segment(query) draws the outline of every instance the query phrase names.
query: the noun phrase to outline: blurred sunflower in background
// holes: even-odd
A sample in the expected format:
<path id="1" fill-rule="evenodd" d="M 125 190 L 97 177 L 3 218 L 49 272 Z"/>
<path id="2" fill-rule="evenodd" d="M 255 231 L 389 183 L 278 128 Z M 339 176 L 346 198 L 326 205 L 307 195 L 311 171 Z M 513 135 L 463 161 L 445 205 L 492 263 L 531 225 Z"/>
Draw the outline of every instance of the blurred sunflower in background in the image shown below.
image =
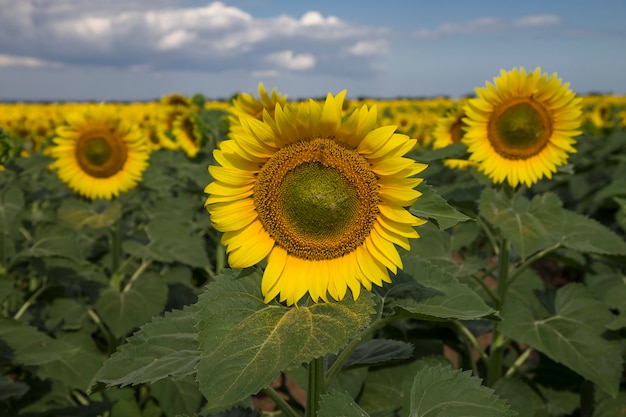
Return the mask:
<path id="1" fill-rule="evenodd" d="M 179 148 L 183 150 L 189 158 L 195 158 L 200 151 L 204 143 L 204 135 L 203 130 L 198 119 L 198 112 L 195 108 L 190 108 L 177 115 L 172 124 L 172 128 L 171 133 Z"/>
<path id="2" fill-rule="evenodd" d="M 515 187 L 520 183 L 530 187 L 544 177 L 551 178 L 557 167 L 566 164 L 570 153 L 576 153 L 574 137 L 581 134 L 581 100 L 554 73 L 550 78 L 538 68 L 532 73 L 527 73 L 524 68 L 516 68 L 508 72 L 502 70 L 500 77 L 494 78 L 494 84 L 487 82 L 486 87 L 476 89 L 477 98 L 470 99 L 464 109 L 467 117 L 463 120 L 468 126 L 463 142 L 467 144 L 471 160 L 476 162 L 479 169 L 496 183 L 507 181 L 510 186 Z"/>
<path id="3" fill-rule="evenodd" d="M 447 114 L 439 118 L 433 131 L 433 149 L 440 149 L 461 142 L 465 134 L 465 130 L 466 126 L 463 120 L 466 116 L 461 100 L 461 102 Z M 449 168 L 454 169 L 464 169 L 476 163 L 465 159 L 443 159 L 443 164 Z"/>
<path id="4" fill-rule="evenodd" d="M 76 192 L 90 199 L 111 199 L 135 187 L 142 178 L 142 174 L 148 166 L 149 153 L 143 135 L 135 125 L 122 119 L 111 109 L 103 105 L 90 106 L 79 112 L 71 113 L 66 116 L 67 125 L 58 127 L 49 153 L 55 160 L 50 167 L 56 171 L 60 179 Z"/>
<path id="5" fill-rule="evenodd" d="M 425 223 L 405 210 L 422 195 L 414 189 L 422 180 L 413 177 L 427 167 L 403 156 L 414 148 L 416 140 L 395 132 L 396 126 L 377 127 L 377 109 L 363 106 L 342 118 L 342 109 L 346 91 L 334 96 L 329 94 L 323 104 L 311 100 L 305 105 L 291 106 L 275 105 L 275 120 L 266 112 L 263 120 L 241 117 L 241 127 L 213 153 L 219 165 L 208 168 L 215 181 L 206 186 L 206 206 L 216 229 L 223 232 L 222 244 L 226 244 L 230 266 L 237 268 L 248 267 L 268 258 L 262 281 L 262 292 L 267 303 L 279 296 L 280 301 L 292 306 L 308 293 L 313 300 L 343 299 L 349 287 L 355 300 L 362 286 L 369 292 L 374 285 L 390 282 L 389 271 L 396 273 L 402 264 L 396 245 L 409 250 L 409 238 L 420 237 L 414 227 Z"/>
<path id="6" fill-rule="evenodd" d="M 274 113 L 277 103 L 284 107 L 287 105 L 287 96 L 279 93 L 278 93 L 275 87 L 269 94 L 265 89 L 262 83 L 259 83 L 258 88 L 259 97 L 258 99 L 251 95 L 246 93 L 242 93 L 233 98 L 232 103 L 229 109 L 229 117 L 230 129 L 229 133 L 233 133 L 239 131 L 241 126 L 240 118 L 246 118 L 250 117 L 258 120 L 262 120 L 265 111 L 270 117 L 274 118 Z"/>

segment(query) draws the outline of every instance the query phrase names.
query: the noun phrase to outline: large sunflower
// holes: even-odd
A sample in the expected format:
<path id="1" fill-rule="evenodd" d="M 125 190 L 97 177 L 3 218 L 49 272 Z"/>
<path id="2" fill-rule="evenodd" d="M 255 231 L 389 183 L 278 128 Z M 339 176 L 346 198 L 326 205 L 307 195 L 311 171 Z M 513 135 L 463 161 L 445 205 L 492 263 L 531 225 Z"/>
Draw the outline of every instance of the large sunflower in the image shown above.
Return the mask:
<path id="1" fill-rule="evenodd" d="M 420 237 L 413 227 L 425 223 L 405 210 L 421 195 L 414 189 L 422 180 L 412 177 L 427 167 L 403 156 L 414 147 L 416 140 L 395 132 L 395 125 L 376 128 L 377 118 L 376 108 L 361 107 L 346 118 L 342 118 L 342 106 L 346 92 L 342 91 L 334 98 L 330 93 L 323 104 L 312 100 L 301 106 L 275 106 L 275 120 L 266 112 L 262 120 L 241 117 L 241 130 L 233 134 L 213 153 L 220 166 L 210 166 L 209 171 L 215 180 L 206 187 L 206 206 L 216 229 L 224 232 L 222 241 L 227 247 L 230 266 L 238 268 L 251 266 L 267 257 L 267 264 L 262 281 L 262 291 L 267 303 L 279 295 L 281 300 L 292 306 L 308 292 L 313 300 L 343 299 L 349 287 L 355 300 L 359 295 L 361 284 L 368 292 L 372 287 L 390 281 L 389 270 L 395 273 L 402 263 L 395 244 L 409 250 L 409 238 Z"/>
<path id="2" fill-rule="evenodd" d="M 467 145 L 471 160 L 478 163 L 478 169 L 487 175 L 497 184 L 506 180 L 513 188 L 521 183 L 529 187 L 544 177 L 551 178 L 557 167 L 566 163 L 570 154 L 576 151 L 573 146 L 581 124 L 581 100 L 554 73 L 550 78 L 538 68 L 533 73 L 528 73 L 522 68 L 516 68 L 509 72 L 502 70 L 500 77 L 494 78 L 494 84 L 487 82 L 486 87 L 476 89 L 477 98 L 471 99 L 465 107 L 467 116 L 464 120 L 468 127 L 463 140 Z"/>
<path id="3" fill-rule="evenodd" d="M 101 198 L 109 200 L 123 192 L 130 190 L 141 180 L 143 171 L 147 168 L 149 155 L 142 133 L 136 126 L 122 120 L 110 109 L 103 105 L 91 106 L 80 112 L 72 113 L 67 116 L 67 125 L 58 127 L 49 154 L 56 159 L 50 166 L 57 171 L 59 178 L 67 184 L 71 189 L 88 198 L 93 199 Z"/>

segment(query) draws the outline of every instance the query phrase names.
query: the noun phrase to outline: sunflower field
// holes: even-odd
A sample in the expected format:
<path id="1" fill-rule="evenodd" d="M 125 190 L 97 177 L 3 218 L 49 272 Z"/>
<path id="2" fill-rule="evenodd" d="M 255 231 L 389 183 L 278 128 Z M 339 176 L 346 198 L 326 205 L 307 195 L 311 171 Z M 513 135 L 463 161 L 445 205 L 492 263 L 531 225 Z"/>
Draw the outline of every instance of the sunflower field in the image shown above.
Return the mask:
<path id="1" fill-rule="evenodd" d="M 152 102 L 118 103 L 0 103 L 0 416 L 163 417 L 249 417 L 256 416 L 317 417 L 554 416 L 607 417 L 626 416 L 626 96 L 578 96 L 555 75 L 515 68 L 476 88 L 475 97 L 383 100 L 350 98 L 346 90 L 307 100 L 292 100 L 276 89 L 237 94 L 224 102 L 173 94 Z"/>

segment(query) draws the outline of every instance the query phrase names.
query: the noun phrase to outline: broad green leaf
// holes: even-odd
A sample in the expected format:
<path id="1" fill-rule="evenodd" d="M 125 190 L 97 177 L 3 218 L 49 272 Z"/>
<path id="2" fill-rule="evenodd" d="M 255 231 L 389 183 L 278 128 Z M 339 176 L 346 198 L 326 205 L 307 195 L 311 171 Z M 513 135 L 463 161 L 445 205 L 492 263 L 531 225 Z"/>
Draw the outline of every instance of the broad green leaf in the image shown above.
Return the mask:
<path id="1" fill-rule="evenodd" d="M 331 392 L 322 396 L 320 400 L 318 415 L 320 417 L 370 417 L 364 410 L 360 408 L 348 394 L 335 391 L 331 391 Z"/>
<path id="2" fill-rule="evenodd" d="M 617 212 L 615 216 L 617 222 L 622 229 L 622 230 L 626 231 L 626 199 L 622 198 L 619 198 L 615 197 L 614 200 L 617 203 L 619 207 Z"/>
<path id="3" fill-rule="evenodd" d="M 609 255 L 626 255 L 626 242 L 616 234 L 598 222 L 582 215 L 564 209 L 560 200 L 555 194 L 548 193 L 536 196 L 530 201 L 519 194 L 510 199 L 502 192 L 497 192 L 492 189 L 486 189 L 481 197 L 479 204 L 479 209 L 482 215 L 492 224 L 498 227 L 520 255 L 524 259 L 536 252 L 557 245 L 582 252 Z"/>
<path id="4" fill-rule="evenodd" d="M 181 378 L 192 374 L 200 356 L 194 327 L 196 323 L 194 316 L 195 308 L 189 307 L 184 309 L 166 313 L 164 317 L 156 317 L 149 323 L 144 325 L 127 340 L 127 344 L 121 349 L 106 360 L 94 378 L 92 382 L 101 382 L 109 386 L 117 385 L 124 386 L 145 383 L 152 383 L 168 377 Z"/>
<path id="5" fill-rule="evenodd" d="M 563 210 L 559 227 L 553 234 L 553 238 L 556 243 L 560 243 L 562 246 L 582 252 L 606 255 L 626 255 L 626 243 L 623 238 L 613 232 L 605 226 L 598 222 L 582 215 L 565 210 Z"/>
<path id="6" fill-rule="evenodd" d="M 152 317 L 160 313 L 164 308 L 167 298 L 167 286 L 159 275 L 154 273 L 144 273 L 135 280 L 129 288 L 121 291 L 111 287 L 106 288 L 101 292 L 98 300 L 95 305 L 95 309 L 116 337 L 120 337 L 136 327 L 146 322 Z"/>
<path id="7" fill-rule="evenodd" d="M 110 417 L 143 417 L 141 410 L 139 405 L 135 399 L 121 399 L 123 400 L 116 401 L 111 408 Z"/>
<path id="8" fill-rule="evenodd" d="M 62 333 L 57 336 L 56 342 L 60 345 L 63 350 L 61 359 L 41 365 L 36 374 L 43 379 L 49 378 L 61 381 L 68 387 L 85 390 L 105 359 L 105 355 L 100 352 L 93 343 L 90 335 L 83 332 L 77 332 L 73 333 Z"/>
<path id="9" fill-rule="evenodd" d="M 371 339 L 360 344 L 349 357 L 344 364 L 344 369 L 353 366 L 378 364 L 387 362 L 393 360 L 408 359 L 412 356 L 414 348 L 412 344 L 400 341 L 384 339 Z"/>
<path id="10" fill-rule="evenodd" d="M 510 405 L 512 410 L 516 411 L 519 416 L 534 416 L 538 414 L 543 414 L 547 415 L 547 409 L 544 401 L 538 393 L 531 388 L 528 384 L 517 378 L 500 378 L 494 386 L 495 393 L 501 398 L 507 401 Z"/>
<path id="11" fill-rule="evenodd" d="M 452 319 L 471 320 L 492 315 L 496 312 L 484 302 L 482 298 L 466 285 L 461 283 L 448 272 L 432 264 L 427 260 L 415 255 L 410 254 L 402 258 L 404 263 L 404 271 L 399 271 L 392 284 L 384 287 L 379 291 L 387 300 L 386 305 L 402 312 L 408 316 L 427 320 Z"/>
<path id="12" fill-rule="evenodd" d="M 552 233 L 559 228 L 561 216 L 563 212 L 562 203 L 556 195 L 548 193 L 536 196 L 531 202 L 522 196 L 516 195 L 512 200 L 503 192 L 498 192 L 491 188 L 486 188 L 481 196 L 479 203 L 479 212 L 487 221 L 501 230 L 504 237 L 510 240 L 514 248 L 520 255 L 524 259 L 532 254 L 553 244 Z"/>
<path id="13" fill-rule="evenodd" d="M 455 225 L 460 222 L 470 220 L 470 218 L 452 207 L 439 195 L 434 190 L 432 186 L 422 183 L 417 188 L 422 194 L 410 208 L 410 212 L 416 216 L 427 219 L 436 223 L 441 230 L 445 230 Z"/>
<path id="14" fill-rule="evenodd" d="M 27 257 L 59 257 L 66 258 L 78 261 L 82 261 L 84 257 L 81 253 L 73 230 L 54 224 L 48 224 L 46 225 L 40 225 L 36 230 L 31 246 L 19 253 L 18 256 Z"/>
<path id="15" fill-rule="evenodd" d="M 411 363 L 371 370 L 365 380 L 362 394 L 360 396 L 359 405 L 372 417 L 397 417 L 399 411 L 403 406 L 405 397 L 409 396 L 411 387 L 415 374 L 421 369 L 428 364 L 435 365 L 439 363 L 449 364 L 450 362 L 445 359 L 437 359 L 431 358 L 427 360 L 412 361 Z M 405 416 L 408 415 L 408 408 L 401 415 Z"/>
<path id="16" fill-rule="evenodd" d="M 36 329 L 36 328 L 19 321 L 7 318 L 0 318 L 0 356 L 0 362 L 11 363 L 18 365 L 40 365 L 63 358 L 64 347 L 54 339 Z"/>
<path id="17" fill-rule="evenodd" d="M 160 254 L 164 254 L 172 260 L 188 265 L 202 268 L 209 265 L 209 260 L 207 255 L 204 241 L 200 235 L 191 235 L 191 220 L 192 212 L 190 209 L 187 217 L 183 217 L 178 220 L 172 219 L 172 213 L 176 213 L 176 217 L 181 216 L 179 205 L 173 206 L 171 210 L 168 210 L 168 214 L 155 215 L 151 220 L 147 227 L 147 232 L 150 239 L 149 249 Z M 186 207 L 183 203 L 182 207 L 191 208 L 188 201 Z M 202 204 L 198 202 L 200 208 Z"/>
<path id="18" fill-rule="evenodd" d="M 150 385 L 150 390 L 152 395 L 158 402 L 164 413 L 169 417 L 174 417 L 180 413 L 185 412 L 197 412 L 203 400 L 203 397 L 199 390 L 193 375 L 188 375 L 179 379 L 170 378 L 166 379 L 162 379 Z"/>
<path id="19" fill-rule="evenodd" d="M 268 385 L 278 377 L 281 371 L 286 371 L 327 353 L 335 353 L 370 323 L 373 303 L 370 293 L 362 293 L 356 302 L 350 296 L 339 302 L 329 302 L 296 307 L 286 307 L 275 303 L 265 304 L 261 292 L 261 271 L 249 269 L 240 271 L 227 271 L 206 287 L 198 302 L 199 336 L 201 358 L 197 368 L 197 378 L 202 392 L 207 399 L 209 409 L 223 409 L 257 392 Z"/>
<path id="20" fill-rule="evenodd" d="M 122 205 L 116 201 L 109 203 L 96 202 L 88 203 L 84 200 L 75 198 L 64 200 L 61 204 L 58 210 L 57 215 L 61 222 L 68 225 L 73 228 L 78 229 L 83 227 L 98 228 L 105 228 L 110 227 L 116 223 L 121 216 Z"/>
<path id="21" fill-rule="evenodd" d="M 24 200 L 23 193 L 18 186 L 12 186 L 0 194 L 0 233 L 8 235 L 10 230 L 16 227 L 15 220 L 20 213 L 24 205 Z"/>
<path id="22" fill-rule="evenodd" d="M 509 409 L 509 405 L 494 394 L 493 390 L 481 385 L 481 380 L 471 376 L 469 371 L 463 372 L 456 370 L 449 366 L 438 365 L 425 367 L 420 370 L 415 376 L 408 403 L 405 407 L 410 409 L 409 416 L 415 417 L 493 417 L 516 416 L 516 412 Z"/>
<path id="23" fill-rule="evenodd" d="M 452 254 L 450 237 L 449 233 L 443 232 L 436 227 L 433 223 L 429 222 L 417 228 L 420 238 L 411 241 L 411 254 L 418 255 L 421 259 L 426 259 L 432 264 L 446 270 L 452 274 L 456 273 L 460 267 L 452 259 Z"/>
<path id="24" fill-rule="evenodd" d="M 547 318 L 544 311 L 537 311 L 536 301 L 519 299 L 512 303 L 510 298 L 503 308 L 500 329 L 504 335 L 521 343 L 527 344 L 593 382 L 610 395 L 617 395 L 622 361 L 620 343 L 602 338 L 602 333 L 612 318 L 606 306 L 594 298 L 590 291 L 580 284 L 569 284 L 557 291 L 555 303 L 556 314 Z"/>
<path id="25" fill-rule="evenodd" d="M 622 417 L 626 416 L 626 393 L 621 391 L 616 398 L 612 398 L 607 396 L 599 400 L 596 405 L 594 410 L 593 417 Z"/>

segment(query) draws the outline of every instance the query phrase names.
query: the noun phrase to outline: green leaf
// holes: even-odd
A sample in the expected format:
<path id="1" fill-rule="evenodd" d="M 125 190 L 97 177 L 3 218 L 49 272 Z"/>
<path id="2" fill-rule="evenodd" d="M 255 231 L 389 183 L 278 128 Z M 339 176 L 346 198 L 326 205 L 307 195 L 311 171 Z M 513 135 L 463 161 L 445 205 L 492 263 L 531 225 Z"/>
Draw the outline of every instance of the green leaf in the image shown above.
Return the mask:
<path id="1" fill-rule="evenodd" d="M 164 413 L 169 417 L 174 417 L 178 414 L 184 412 L 197 412 L 203 400 L 203 397 L 199 390 L 193 375 L 189 375 L 179 379 L 161 379 L 150 386 L 151 394 L 158 402 Z"/>
<path id="2" fill-rule="evenodd" d="M 62 382 L 69 387 L 85 390 L 105 359 L 105 355 L 100 352 L 93 343 L 90 335 L 86 333 L 78 332 L 74 333 L 62 333 L 58 335 L 56 341 L 63 350 L 62 357 L 58 360 L 41 365 L 36 374 L 43 379 L 54 379 Z"/>
<path id="3" fill-rule="evenodd" d="M 617 395 L 622 361 L 620 343 L 603 339 L 602 334 L 612 318 L 606 306 L 594 298 L 590 291 L 580 284 L 569 284 L 557 290 L 555 304 L 556 313 L 550 317 L 545 317 L 545 311 L 538 311 L 536 300 L 509 299 L 503 308 L 500 329 L 504 335 L 521 343 L 525 343 L 542 352 L 555 361 L 561 363 L 596 384 L 610 395 Z"/>
<path id="4" fill-rule="evenodd" d="M 441 363 L 449 364 L 449 361 L 444 359 L 438 360 L 431 358 L 427 360 L 412 361 L 411 363 L 377 369 L 370 371 L 364 383 L 363 391 L 360 397 L 359 405 L 373 417 L 396 417 L 399 411 L 403 406 L 405 397 L 409 396 L 410 390 L 415 374 L 421 369 L 428 364 L 434 365 Z M 408 415 L 408 410 L 404 410 L 405 412 L 401 415 Z"/>
<path id="5" fill-rule="evenodd" d="M 371 339 L 360 344 L 349 357 L 344 364 L 344 368 L 362 365 L 372 365 L 387 362 L 393 360 L 408 359 L 412 356 L 414 348 L 412 344 L 400 341 L 384 339 Z"/>
<path id="6" fill-rule="evenodd" d="M 448 272 L 432 264 L 427 260 L 415 255 L 403 256 L 404 269 L 393 279 L 393 283 L 378 291 L 387 299 L 386 305 L 402 312 L 411 317 L 428 320 L 446 320 L 453 319 L 470 320 L 481 318 L 495 314 L 495 310 L 488 306 L 478 294 L 473 291 L 466 285 L 461 283 Z"/>
<path id="7" fill-rule="evenodd" d="M 505 400 L 511 405 L 511 409 L 517 412 L 519 416 L 534 416 L 538 413 L 547 414 L 547 409 L 541 396 L 527 384 L 519 379 L 513 378 L 500 378 L 494 386 L 495 393 L 501 398 Z"/>
<path id="8" fill-rule="evenodd" d="M 160 259 L 165 255 L 166 260 L 180 262 L 195 267 L 203 268 L 209 265 L 209 260 L 207 255 L 204 241 L 201 236 L 195 234 L 191 234 L 191 220 L 192 212 L 190 209 L 187 217 L 178 218 L 181 215 L 179 207 L 181 206 L 179 201 L 178 205 L 174 206 L 164 214 L 154 215 L 147 227 L 147 232 L 150 239 L 149 250 L 156 253 Z M 188 200 L 186 205 L 181 205 L 189 209 L 193 207 Z M 172 212 L 175 212 L 178 220 L 172 219 Z M 198 202 L 200 208 L 202 204 Z"/>
<path id="9" fill-rule="evenodd" d="M 594 410 L 593 417 L 622 417 L 626 416 L 626 392 L 620 392 L 616 398 L 606 397 L 600 399 L 596 405 Z"/>
<path id="10" fill-rule="evenodd" d="M 24 205 L 24 200 L 23 193 L 18 186 L 12 186 L 0 194 L 0 233 L 8 235 L 10 230 L 16 227 L 15 220 L 20 213 Z"/>
<path id="11" fill-rule="evenodd" d="M 128 288 L 121 291 L 111 287 L 106 288 L 101 292 L 98 300 L 95 305 L 96 310 L 116 337 L 121 337 L 129 331 L 145 322 L 162 311 L 167 301 L 167 286 L 159 275 L 154 273 L 144 273 Z"/>
<path id="12" fill-rule="evenodd" d="M 557 230 L 560 224 L 560 217 L 563 211 L 561 202 L 556 195 L 548 193 L 534 197 L 532 201 L 518 195 L 511 199 L 502 191 L 498 192 L 491 188 L 486 188 L 479 201 L 479 212 L 487 221 L 501 230 L 504 237 L 510 240 L 515 249 L 523 259 L 540 250 L 546 248 L 555 243 L 552 239 L 553 231 Z"/>
<path id="13" fill-rule="evenodd" d="M 410 212 L 418 217 L 427 219 L 434 222 L 441 230 L 445 230 L 461 222 L 469 220 L 471 218 L 461 213 L 448 204 L 442 197 L 435 192 L 432 186 L 422 183 L 417 188 L 422 194 L 410 208 Z"/>
<path id="14" fill-rule="evenodd" d="M 118 385 L 122 386 L 135 385 L 142 383 L 152 383 L 168 377 L 183 378 L 194 373 L 196 364 L 199 360 L 200 354 L 196 337 L 194 313 L 196 309 L 191 306 L 184 309 L 166 313 L 164 317 L 156 317 L 149 323 L 143 326 L 127 340 L 127 344 L 106 360 L 94 378 L 93 383 L 99 381 L 109 386 Z"/>
<path id="15" fill-rule="evenodd" d="M 609 255 L 626 255 L 626 242 L 616 234 L 598 222 L 582 215 L 574 213 L 563 208 L 560 199 L 554 194 L 548 193 L 536 196 L 530 201 L 519 194 L 510 199 L 503 192 L 497 192 L 488 187 L 483 193 L 479 202 L 479 209 L 483 217 L 502 231 L 503 236 L 510 240 L 513 246 L 523 259 L 540 250 L 558 245 L 582 252 Z"/>
<path id="16" fill-rule="evenodd" d="M 202 392 L 207 399 L 209 409 L 222 409 L 232 405 L 267 386 L 278 377 L 281 371 L 286 371 L 327 353 L 335 353 L 370 323 L 373 303 L 371 295 L 364 292 L 356 302 L 350 296 L 340 302 L 329 302 L 289 308 L 275 303 L 265 305 L 261 291 L 261 274 L 259 270 L 248 269 L 240 271 L 227 271 L 206 287 L 198 302 L 199 336 L 201 359 L 197 367 L 197 377 Z"/>
<path id="17" fill-rule="evenodd" d="M 79 249 L 76 238 L 73 230 L 56 224 L 45 224 L 37 227 L 31 246 L 18 254 L 18 256 L 24 257 L 58 257 L 70 259 L 81 262 L 84 258 Z"/>
<path id="18" fill-rule="evenodd" d="M 25 323 L 16 320 L 0 317 L 0 340 L 4 342 L 0 344 L 0 362 L 12 363 L 18 365 L 40 365 L 63 358 L 64 347 L 55 340 L 43 333 Z"/>
<path id="19" fill-rule="evenodd" d="M 409 415 L 413 417 L 493 417 L 514 416 L 518 414 L 509 409 L 509 405 L 497 397 L 492 390 L 482 385 L 480 379 L 470 376 L 471 372 L 462 372 L 449 366 L 426 366 L 415 375 L 408 406 L 410 410 Z"/>
<path id="20" fill-rule="evenodd" d="M 110 227 L 117 222 L 121 215 L 122 205 L 118 202 L 108 202 L 104 204 L 101 201 L 89 203 L 81 199 L 65 199 L 61 204 L 58 210 L 57 215 L 60 221 L 75 229 L 79 229 L 83 227 L 98 228 L 105 228 Z"/>
<path id="21" fill-rule="evenodd" d="M 362 409 L 361 409 L 347 393 L 342 393 L 335 391 L 331 391 L 331 392 L 322 396 L 320 402 L 320 407 L 317 415 L 320 417 L 371 417 Z"/>

